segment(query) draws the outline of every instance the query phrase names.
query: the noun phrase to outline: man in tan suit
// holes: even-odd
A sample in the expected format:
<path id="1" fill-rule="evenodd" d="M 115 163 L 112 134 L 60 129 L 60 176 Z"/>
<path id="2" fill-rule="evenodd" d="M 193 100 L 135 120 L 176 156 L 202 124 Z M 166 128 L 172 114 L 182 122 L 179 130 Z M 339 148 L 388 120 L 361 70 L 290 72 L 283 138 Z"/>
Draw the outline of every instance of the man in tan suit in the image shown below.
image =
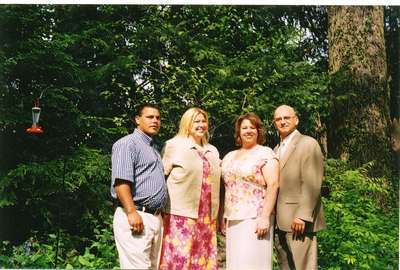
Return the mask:
<path id="1" fill-rule="evenodd" d="M 279 156 L 280 162 L 280 175 L 279 192 L 277 200 L 277 214 L 276 212 L 277 226 L 275 244 L 278 254 L 278 260 L 280 269 L 285 269 L 308 270 L 317 269 L 317 245 L 316 232 L 326 227 L 324 217 L 320 193 L 323 176 L 323 156 L 318 142 L 313 138 L 303 135 L 296 129 L 299 122 L 299 120 L 293 108 L 286 105 L 281 105 L 274 111 L 274 124 L 279 133 L 282 142 L 275 149 Z"/>

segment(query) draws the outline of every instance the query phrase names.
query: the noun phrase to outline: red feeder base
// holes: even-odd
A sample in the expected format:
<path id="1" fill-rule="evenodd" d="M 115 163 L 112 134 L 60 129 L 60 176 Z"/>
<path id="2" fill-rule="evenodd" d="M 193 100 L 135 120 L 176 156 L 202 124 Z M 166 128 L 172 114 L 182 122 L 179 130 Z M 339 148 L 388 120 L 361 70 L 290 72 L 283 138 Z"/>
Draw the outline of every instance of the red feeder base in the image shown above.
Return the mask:
<path id="1" fill-rule="evenodd" d="M 33 126 L 30 128 L 26 129 L 26 132 L 30 134 L 42 134 L 44 132 L 40 126 Z"/>

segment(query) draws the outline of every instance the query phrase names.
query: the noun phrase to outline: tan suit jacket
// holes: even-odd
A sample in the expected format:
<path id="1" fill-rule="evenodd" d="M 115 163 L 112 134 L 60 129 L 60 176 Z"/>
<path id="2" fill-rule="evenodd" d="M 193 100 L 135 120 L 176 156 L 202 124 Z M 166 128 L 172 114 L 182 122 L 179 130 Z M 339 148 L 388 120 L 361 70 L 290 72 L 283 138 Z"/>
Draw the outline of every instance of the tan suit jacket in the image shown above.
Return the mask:
<path id="1" fill-rule="evenodd" d="M 171 214 L 194 218 L 198 218 L 198 212 L 200 199 L 203 174 L 203 161 L 197 152 L 196 145 L 187 138 L 176 136 L 166 142 L 165 146 L 162 152 L 162 159 L 164 168 L 164 172 L 167 176 L 167 184 L 169 196 L 169 200 L 167 201 L 166 212 Z M 210 164 L 211 190 L 212 219 L 216 219 L 218 214 L 219 204 L 220 180 L 221 175 L 220 160 L 218 151 L 212 144 L 207 144 L 203 146 L 205 155 Z"/>
<path id="2" fill-rule="evenodd" d="M 326 227 L 320 193 L 323 176 L 323 156 L 318 142 L 313 138 L 297 132 L 292 139 L 288 146 L 284 154 L 280 159 L 280 176 L 279 191 L 277 201 L 277 211 L 276 215 L 278 228 L 283 231 L 291 232 L 291 225 L 295 217 L 297 217 L 307 222 L 305 232 L 315 232 L 323 229 Z M 278 147 L 274 148 L 277 152 Z"/>

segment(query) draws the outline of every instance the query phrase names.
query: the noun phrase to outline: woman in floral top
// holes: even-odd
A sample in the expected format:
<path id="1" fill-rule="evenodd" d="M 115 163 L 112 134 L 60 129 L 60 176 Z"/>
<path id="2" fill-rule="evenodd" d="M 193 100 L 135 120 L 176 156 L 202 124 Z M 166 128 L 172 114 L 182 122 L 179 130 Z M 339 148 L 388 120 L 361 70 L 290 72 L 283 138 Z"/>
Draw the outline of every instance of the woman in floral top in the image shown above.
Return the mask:
<path id="1" fill-rule="evenodd" d="M 279 174 L 279 161 L 271 148 L 262 145 L 265 141 L 265 132 L 260 118 L 255 113 L 248 113 L 239 117 L 235 124 L 235 141 L 240 149 L 227 153 L 222 162 L 222 172 L 225 188 L 224 222 L 222 222 L 222 230 L 226 235 L 226 268 L 230 270 L 235 269 L 272 269 L 273 231 L 273 211 L 277 195 Z"/>
<path id="2" fill-rule="evenodd" d="M 198 108 L 191 108 L 184 113 L 181 119 L 178 135 L 167 141 L 162 154 L 163 158 L 164 171 L 167 176 L 167 184 L 169 195 L 164 223 L 164 234 L 161 255 L 160 269 L 185 269 L 189 270 L 204 269 L 217 270 L 217 248 L 216 229 L 219 204 L 220 178 L 221 174 L 219 154 L 216 148 L 208 143 L 208 118 L 206 112 Z"/>

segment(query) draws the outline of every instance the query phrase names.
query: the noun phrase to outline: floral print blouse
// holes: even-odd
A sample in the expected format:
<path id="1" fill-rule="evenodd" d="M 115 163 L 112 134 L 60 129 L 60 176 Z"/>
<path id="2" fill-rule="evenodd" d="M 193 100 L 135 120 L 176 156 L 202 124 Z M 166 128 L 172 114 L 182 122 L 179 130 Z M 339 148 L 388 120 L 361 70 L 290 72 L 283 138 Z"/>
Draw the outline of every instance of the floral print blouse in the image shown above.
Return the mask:
<path id="1" fill-rule="evenodd" d="M 263 166 L 271 159 L 277 159 L 276 155 L 271 148 L 259 145 L 257 145 L 243 157 L 235 161 L 235 156 L 239 150 L 229 152 L 224 158 L 222 162 L 222 171 L 225 187 L 225 196 L 224 217 L 230 220 L 239 220 L 257 217 L 257 216 L 261 214 L 266 190 L 266 183 L 265 183 L 262 171 Z"/>

